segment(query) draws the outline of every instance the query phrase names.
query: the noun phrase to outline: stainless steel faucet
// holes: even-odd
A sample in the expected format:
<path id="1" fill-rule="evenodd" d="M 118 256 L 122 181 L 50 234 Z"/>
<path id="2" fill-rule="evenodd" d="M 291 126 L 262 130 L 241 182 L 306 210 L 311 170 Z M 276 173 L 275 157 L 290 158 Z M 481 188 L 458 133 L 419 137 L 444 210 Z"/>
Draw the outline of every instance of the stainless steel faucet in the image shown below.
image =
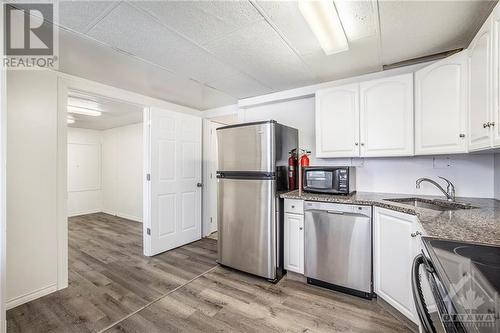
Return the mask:
<path id="1" fill-rule="evenodd" d="M 431 179 L 427 178 L 421 178 L 416 181 L 416 189 L 420 188 L 420 184 L 425 181 L 430 183 L 434 185 L 440 190 L 441 190 L 446 197 L 448 201 L 455 201 L 455 187 L 453 183 L 444 177 L 438 176 L 440 178 L 447 182 L 447 190 L 445 191 L 438 183 Z"/>

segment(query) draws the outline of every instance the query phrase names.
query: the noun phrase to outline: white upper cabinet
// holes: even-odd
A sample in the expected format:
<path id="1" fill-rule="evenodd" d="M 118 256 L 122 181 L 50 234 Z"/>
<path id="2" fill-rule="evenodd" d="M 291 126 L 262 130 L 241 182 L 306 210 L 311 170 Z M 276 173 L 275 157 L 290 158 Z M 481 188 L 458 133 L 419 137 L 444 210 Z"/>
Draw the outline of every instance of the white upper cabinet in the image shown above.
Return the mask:
<path id="1" fill-rule="evenodd" d="M 413 113 L 413 73 L 406 74 L 364 82 L 360 83 L 360 136 L 361 156 L 367 157 L 390 156 L 408 156 L 413 155 L 414 148 Z"/>
<path id="2" fill-rule="evenodd" d="M 490 120 L 491 98 L 491 60 L 492 43 L 491 20 L 487 20 L 469 46 L 469 56 L 468 60 L 469 72 L 468 84 L 469 96 L 469 102 L 468 106 L 469 110 L 469 150 L 478 150 L 491 147 L 491 129 L 487 125 Z"/>
<path id="3" fill-rule="evenodd" d="M 493 145 L 495 147 L 500 147 L 500 8 L 497 4 L 491 16 L 491 22 L 490 26 L 493 33 L 493 41 L 492 45 L 493 51 L 493 92 L 492 114 L 491 114 L 488 128 L 491 129 Z"/>
<path id="4" fill-rule="evenodd" d="M 351 84 L 318 91 L 316 94 L 315 118 L 316 126 L 316 157 L 324 158 L 329 157 L 352 157 L 359 156 L 359 84 Z"/>
<path id="5" fill-rule="evenodd" d="M 466 110 L 467 98 L 467 52 L 463 51 L 432 64 L 420 70 L 415 73 L 415 155 L 462 153 L 467 152 L 467 126 L 467 114 Z"/>

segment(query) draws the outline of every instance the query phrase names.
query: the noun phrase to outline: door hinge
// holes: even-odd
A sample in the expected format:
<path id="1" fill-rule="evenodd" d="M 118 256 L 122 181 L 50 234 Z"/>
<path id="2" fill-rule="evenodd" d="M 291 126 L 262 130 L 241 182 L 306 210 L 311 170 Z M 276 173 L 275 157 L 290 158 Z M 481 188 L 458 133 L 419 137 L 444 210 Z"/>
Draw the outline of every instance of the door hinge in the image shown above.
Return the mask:
<path id="1" fill-rule="evenodd" d="M 148 173 L 146 176 L 147 181 L 150 181 L 151 179 L 151 175 Z"/>
<path id="2" fill-rule="evenodd" d="M 147 235 L 151 235 L 151 229 L 149 228 L 147 228 Z"/>

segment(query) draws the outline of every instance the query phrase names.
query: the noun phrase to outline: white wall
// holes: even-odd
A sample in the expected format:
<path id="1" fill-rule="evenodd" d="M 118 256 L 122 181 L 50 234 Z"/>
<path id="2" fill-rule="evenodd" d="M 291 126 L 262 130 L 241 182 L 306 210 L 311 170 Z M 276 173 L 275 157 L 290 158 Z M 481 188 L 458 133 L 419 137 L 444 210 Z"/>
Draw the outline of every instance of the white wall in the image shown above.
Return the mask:
<path id="1" fill-rule="evenodd" d="M 494 185 L 495 191 L 494 189 L 495 195 L 495 199 L 500 200 L 500 153 L 498 153 L 494 155 Z"/>
<path id="2" fill-rule="evenodd" d="M 102 203 L 103 211 L 110 214 L 137 221 L 142 222 L 143 210 L 143 141 L 143 124 L 139 123 L 103 131 L 102 139 L 103 145 L 103 166 L 102 170 L 103 186 L 103 199 Z"/>
<path id="3" fill-rule="evenodd" d="M 140 105 L 164 108 L 174 111 L 194 114 L 196 110 L 72 76 L 50 71 L 38 70 L 28 71 L 9 71 L 7 75 L 7 209 L 7 288 L 6 296 L 8 308 L 13 307 L 67 286 L 68 273 L 67 240 L 67 131 L 65 103 L 68 89 L 80 90 L 103 95 Z"/>
<path id="4" fill-rule="evenodd" d="M 423 184 L 420 190 L 415 189 L 415 180 L 421 177 L 430 177 L 435 178 L 439 175 L 448 178 L 456 184 L 457 196 L 494 198 L 494 158 L 492 154 L 477 155 L 473 154 L 456 155 L 433 157 L 429 156 L 423 157 L 348 159 L 319 159 L 315 158 L 314 98 L 303 98 L 290 101 L 259 106 L 238 111 L 239 121 L 245 122 L 274 119 L 283 124 L 298 128 L 300 147 L 312 151 L 311 165 L 357 165 L 357 190 L 372 192 L 441 195 L 441 192 L 429 184 Z M 448 162 L 452 163 L 450 167 L 445 166 Z"/>
<path id="5" fill-rule="evenodd" d="M 102 160 L 101 155 L 102 151 L 101 146 L 101 141 L 102 131 L 88 129 L 74 128 L 68 128 L 68 149 L 67 153 L 68 159 L 68 216 L 73 216 L 94 213 L 102 211 L 102 181 L 101 172 Z"/>
<path id="6" fill-rule="evenodd" d="M 9 71 L 7 77 L 7 240 L 7 307 L 12 307 L 56 290 L 57 286 L 58 241 L 57 236 L 57 133 L 57 77 L 53 72 L 41 71 Z"/>

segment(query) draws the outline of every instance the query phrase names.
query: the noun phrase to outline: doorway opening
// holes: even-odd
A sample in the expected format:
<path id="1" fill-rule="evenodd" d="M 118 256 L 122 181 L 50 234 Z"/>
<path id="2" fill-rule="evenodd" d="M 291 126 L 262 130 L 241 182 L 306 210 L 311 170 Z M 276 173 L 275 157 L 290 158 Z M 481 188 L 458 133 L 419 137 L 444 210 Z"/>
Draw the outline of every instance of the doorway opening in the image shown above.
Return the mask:
<path id="1" fill-rule="evenodd" d="M 143 107 L 135 104 L 76 90 L 69 90 L 67 98 L 67 175 L 68 195 L 67 206 L 69 218 L 90 214 L 102 213 L 141 223 L 143 218 Z"/>
<path id="2" fill-rule="evenodd" d="M 218 195 L 217 190 L 217 182 L 216 173 L 218 169 L 218 151 L 216 130 L 220 127 L 231 125 L 238 123 L 237 114 L 230 114 L 226 115 L 218 116 L 205 120 L 204 124 L 205 138 L 205 156 L 204 160 L 205 164 L 204 178 L 206 181 L 206 186 L 204 198 L 205 215 L 203 226 L 203 236 L 218 240 L 217 231 L 217 211 L 218 203 L 217 199 Z"/>

